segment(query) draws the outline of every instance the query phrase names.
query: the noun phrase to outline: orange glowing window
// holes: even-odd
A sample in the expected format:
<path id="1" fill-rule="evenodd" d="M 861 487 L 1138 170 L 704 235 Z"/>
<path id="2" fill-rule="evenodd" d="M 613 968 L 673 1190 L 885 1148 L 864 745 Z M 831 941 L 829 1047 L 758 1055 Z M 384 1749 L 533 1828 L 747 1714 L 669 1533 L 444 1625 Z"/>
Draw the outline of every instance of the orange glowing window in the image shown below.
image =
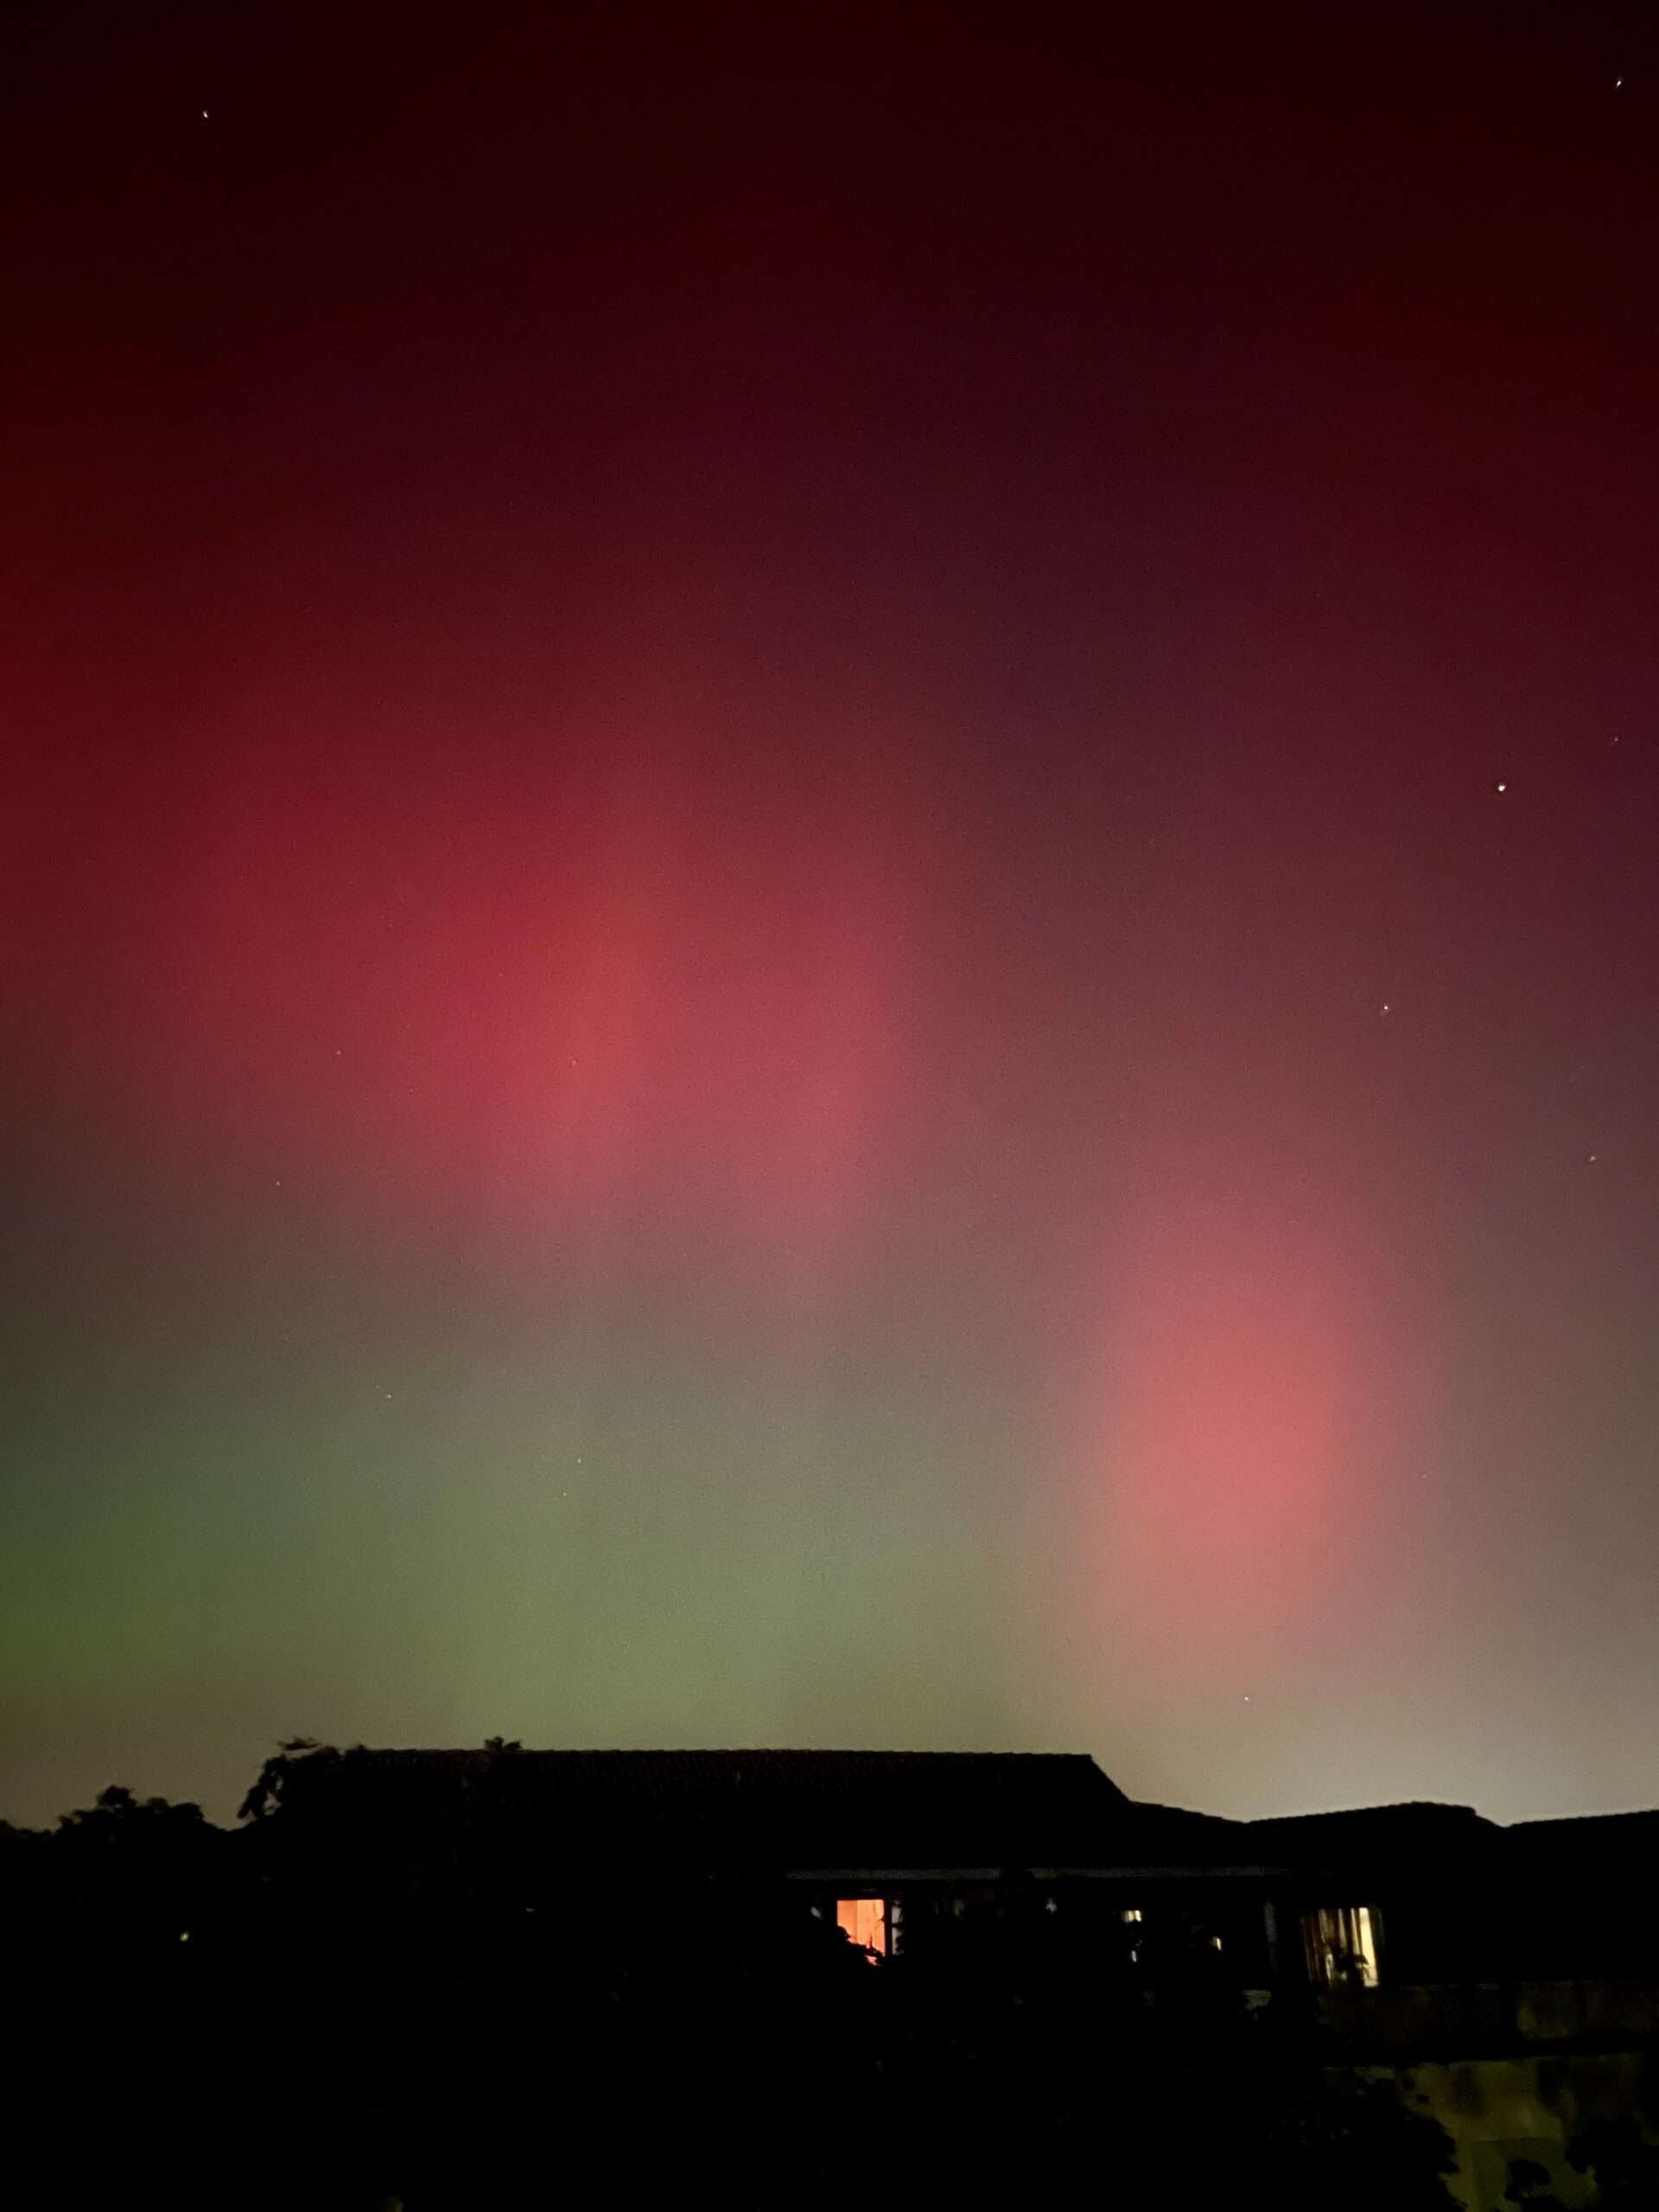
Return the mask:
<path id="1" fill-rule="evenodd" d="M 837 1924 L 845 1931 L 851 1943 L 878 1956 L 886 1956 L 888 1948 L 886 1901 L 879 1898 L 848 1898 L 836 1901 Z"/>

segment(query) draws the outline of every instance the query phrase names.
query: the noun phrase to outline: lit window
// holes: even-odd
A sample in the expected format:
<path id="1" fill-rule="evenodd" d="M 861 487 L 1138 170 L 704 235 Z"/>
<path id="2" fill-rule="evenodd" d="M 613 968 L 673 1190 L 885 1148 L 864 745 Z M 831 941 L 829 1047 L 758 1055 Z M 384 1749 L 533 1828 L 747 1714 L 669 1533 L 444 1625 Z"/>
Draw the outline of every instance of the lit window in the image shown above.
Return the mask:
<path id="1" fill-rule="evenodd" d="M 836 1901 L 836 1922 L 852 1943 L 874 1956 L 885 1956 L 888 1949 L 887 1910 L 886 1901 L 879 1898 L 848 1898 Z"/>
<path id="2" fill-rule="evenodd" d="M 1376 1986 L 1379 1980 L 1375 1916 L 1370 1907 L 1325 1907 L 1305 1913 L 1302 1921 L 1305 1949 L 1310 1979 L 1319 1986 Z"/>
<path id="3" fill-rule="evenodd" d="M 1379 1980 L 1374 1923 L 1370 1907 L 1358 1907 L 1355 1916 L 1356 1950 L 1362 1982 L 1368 1986 L 1376 1986 Z"/>

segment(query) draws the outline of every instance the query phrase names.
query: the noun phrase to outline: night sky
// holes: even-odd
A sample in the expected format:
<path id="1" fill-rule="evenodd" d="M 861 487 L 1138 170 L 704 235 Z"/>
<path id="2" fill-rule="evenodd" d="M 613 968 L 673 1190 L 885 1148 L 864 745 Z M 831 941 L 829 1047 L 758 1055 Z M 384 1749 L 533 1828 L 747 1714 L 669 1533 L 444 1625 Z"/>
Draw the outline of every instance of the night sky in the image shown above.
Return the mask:
<path id="1" fill-rule="evenodd" d="M 1659 20 L 1600 5 L 955 10 L 74 6 L 9 10 L 0 90 L 0 1815 L 42 1821 L 115 1780 L 230 1811 L 275 1740 L 1087 1749 L 1130 1793 L 1240 1815 L 1433 1796 L 1511 1819 L 1659 1800 Z"/>

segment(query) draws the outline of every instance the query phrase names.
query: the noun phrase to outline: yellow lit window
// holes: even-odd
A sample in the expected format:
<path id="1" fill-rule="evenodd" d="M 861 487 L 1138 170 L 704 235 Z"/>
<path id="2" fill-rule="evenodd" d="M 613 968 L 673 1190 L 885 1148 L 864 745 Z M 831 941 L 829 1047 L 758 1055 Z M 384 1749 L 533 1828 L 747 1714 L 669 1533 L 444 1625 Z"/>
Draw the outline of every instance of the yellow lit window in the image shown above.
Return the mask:
<path id="1" fill-rule="evenodd" d="M 1303 1915 L 1303 1933 L 1310 1979 L 1319 1986 L 1376 1986 L 1379 1978 L 1375 1919 L 1370 1907 L 1325 1907 Z"/>

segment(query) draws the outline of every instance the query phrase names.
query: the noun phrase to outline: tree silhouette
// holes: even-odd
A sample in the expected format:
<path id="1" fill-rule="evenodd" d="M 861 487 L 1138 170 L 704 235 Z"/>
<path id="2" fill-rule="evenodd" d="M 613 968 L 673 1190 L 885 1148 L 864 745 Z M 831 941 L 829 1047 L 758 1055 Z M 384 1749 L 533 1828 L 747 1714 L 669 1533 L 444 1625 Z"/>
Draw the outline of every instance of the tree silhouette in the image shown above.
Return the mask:
<path id="1" fill-rule="evenodd" d="M 1594 2176 L 1599 2212 L 1659 2212 L 1659 2148 L 1645 2140 L 1635 2117 L 1597 2120 L 1581 2131 L 1567 2146 L 1567 2162 L 1576 2172 Z"/>
<path id="2" fill-rule="evenodd" d="M 1550 2176 L 1548 2169 L 1537 2161 L 1522 2157 L 1510 2159 L 1503 2194 L 1504 2201 L 1526 2208 L 1526 2212 L 1566 2212 L 1560 2198 L 1549 2190 Z"/>

